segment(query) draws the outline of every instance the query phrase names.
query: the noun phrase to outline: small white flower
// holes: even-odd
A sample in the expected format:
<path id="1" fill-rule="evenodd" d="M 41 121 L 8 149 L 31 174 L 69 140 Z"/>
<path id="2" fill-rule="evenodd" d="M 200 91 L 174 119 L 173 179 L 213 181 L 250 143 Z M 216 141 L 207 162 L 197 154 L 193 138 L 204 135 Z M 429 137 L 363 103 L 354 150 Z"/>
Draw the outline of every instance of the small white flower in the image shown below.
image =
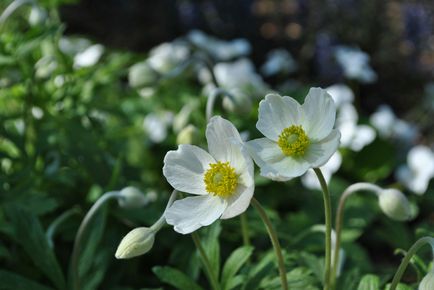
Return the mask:
<path id="1" fill-rule="evenodd" d="M 355 79 L 363 83 L 374 83 L 377 79 L 377 75 L 372 69 L 369 64 L 369 55 L 357 48 L 348 47 L 344 46 L 338 46 L 335 52 L 335 56 L 337 61 L 343 70 L 345 77 L 351 79 Z"/>
<path id="2" fill-rule="evenodd" d="M 215 76 L 220 87 L 225 89 L 234 94 L 241 92 L 250 96 L 259 96 L 264 94 L 268 89 L 268 87 L 260 75 L 256 73 L 253 63 L 248 58 L 244 58 L 234 62 L 220 63 L 216 64 L 213 69 Z M 199 78 L 202 83 L 207 84 L 205 94 L 209 94 L 215 88 L 213 84 L 211 84 L 211 74 L 204 68 L 199 71 Z"/>
<path id="3" fill-rule="evenodd" d="M 409 189 L 415 193 L 421 195 L 425 193 L 428 187 L 430 181 L 434 176 L 434 154 L 431 149 L 423 145 L 419 145 L 412 148 L 409 152 L 407 156 L 407 165 L 403 165 L 399 167 L 396 173 L 397 179 L 405 185 Z"/>
<path id="4" fill-rule="evenodd" d="M 390 107 L 386 105 L 381 105 L 376 112 L 371 115 L 370 120 L 371 124 L 376 128 L 381 136 L 385 138 L 395 138 L 404 141 L 408 143 L 413 143 L 417 138 L 419 134 L 418 129 L 414 125 L 407 122 L 398 118 Z"/>
<path id="5" fill-rule="evenodd" d="M 185 43 L 179 41 L 175 41 L 170 43 L 163 43 L 154 48 L 150 51 L 150 55 L 147 61 L 152 68 L 156 71 L 161 74 L 167 73 L 183 62 L 187 59 L 190 53 L 189 49 Z"/>
<path id="6" fill-rule="evenodd" d="M 76 68 L 89 67 L 94 65 L 98 62 L 104 51 L 104 46 L 103 46 L 99 44 L 96 44 L 89 47 L 85 50 L 84 51 L 77 54 L 74 58 L 74 68 Z"/>
<path id="7" fill-rule="evenodd" d="M 342 157 L 338 150 L 331 157 L 328 162 L 324 164 L 321 168 L 321 170 L 325 179 L 327 183 L 329 182 L 333 174 L 340 168 L 342 161 Z M 302 183 L 306 188 L 311 189 L 321 189 L 321 186 L 319 182 L 317 177 L 313 171 L 308 171 L 303 175 L 301 179 Z"/>
<path id="8" fill-rule="evenodd" d="M 264 76 L 271 76 L 276 75 L 280 73 L 286 74 L 294 72 L 297 68 L 297 64 L 291 55 L 287 50 L 283 49 L 276 49 L 267 53 L 267 57 L 266 61 L 261 68 L 261 72 L 262 72 Z"/>
<path id="9" fill-rule="evenodd" d="M 244 56 L 248 55 L 251 51 L 251 47 L 248 41 L 244 39 L 235 39 L 230 41 L 226 41 L 215 38 L 207 35 L 201 31 L 194 30 L 188 34 L 187 38 L 196 46 L 205 51 L 212 56 L 215 60 L 220 61 L 225 61 L 230 60 L 237 57 Z"/>
<path id="10" fill-rule="evenodd" d="M 139 88 L 148 86 L 152 85 L 156 82 L 158 77 L 156 72 L 152 68 L 148 61 L 146 61 L 148 60 L 137 63 L 130 67 L 128 75 L 128 80 L 131 87 L 135 88 Z"/>
<path id="11" fill-rule="evenodd" d="M 338 109 L 340 108 L 342 104 L 351 103 L 353 103 L 355 97 L 353 91 L 347 86 L 343 84 L 337 84 L 330 86 L 325 89 L 331 96 L 333 99 Z"/>
<path id="12" fill-rule="evenodd" d="M 333 128 L 335 121 L 336 109 L 332 98 L 325 90 L 318 88 L 311 88 L 303 105 L 288 96 L 281 97 L 275 94 L 269 94 L 259 104 L 259 119 L 256 125 L 257 129 L 266 137 L 247 142 L 247 148 L 255 161 L 261 169 L 261 175 L 276 181 L 285 181 L 302 175 L 310 168 L 316 168 L 325 164 L 336 151 L 339 145 L 340 132 Z"/>
<path id="13" fill-rule="evenodd" d="M 148 114 L 145 118 L 143 124 L 144 129 L 148 134 L 151 141 L 155 143 L 161 143 L 166 139 L 167 135 L 168 126 L 172 123 L 173 117 L 173 112 L 164 111 L 163 112 L 153 113 Z"/>
<path id="14" fill-rule="evenodd" d="M 379 205 L 384 214 L 390 218 L 394 220 L 401 221 L 406 221 L 412 218 L 412 214 L 411 207 L 410 203 L 406 197 L 401 191 L 394 189 L 384 189 L 378 192 Z"/>
<path id="15" fill-rule="evenodd" d="M 239 215 L 247 209 L 254 192 L 253 167 L 253 162 L 243 149 L 240 135 L 232 123 L 216 115 L 216 117 L 211 118 L 206 131 L 209 153 L 195 145 L 180 145 L 176 151 L 169 151 L 166 155 L 164 161 L 163 174 L 172 187 L 180 191 L 197 195 L 175 201 L 171 207 L 164 213 L 167 223 L 173 225 L 176 232 L 188 234 L 203 226 L 209 225 L 219 218 L 226 219 Z"/>

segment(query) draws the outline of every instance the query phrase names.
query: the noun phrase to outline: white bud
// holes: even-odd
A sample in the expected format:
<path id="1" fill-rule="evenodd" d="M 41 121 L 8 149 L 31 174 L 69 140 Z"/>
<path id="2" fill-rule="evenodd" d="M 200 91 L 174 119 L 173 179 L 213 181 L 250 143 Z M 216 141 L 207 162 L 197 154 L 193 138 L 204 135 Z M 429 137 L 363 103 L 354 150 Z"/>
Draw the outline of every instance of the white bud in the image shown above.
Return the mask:
<path id="1" fill-rule="evenodd" d="M 424 277 L 419 285 L 418 290 L 430 290 L 434 289 L 434 270 L 432 270 Z"/>
<path id="2" fill-rule="evenodd" d="M 190 124 L 180 131 L 178 135 L 177 136 L 177 140 L 176 140 L 178 145 L 181 144 L 192 144 L 197 143 L 197 142 L 199 138 L 199 132 L 197 128 L 193 125 Z"/>
<path id="3" fill-rule="evenodd" d="M 138 88 L 147 86 L 151 85 L 156 82 L 158 77 L 157 74 L 147 61 L 137 63 L 130 67 L 128 77 L 129 83 L 131 87 Z"/>
<path id="4" fill-rule="evenodd" d="M 115 256 L 118 259 L 126 259 L 135 257 L 147 253 L 153 247 L 155 236 L 155 231 L 149 228 L 145 227 L 140 227 L 134 229 L 127 234 L 121 241 L 116 251 Z"/>
<path id="5" fill-rule="evenodd" d="M 392 219 L 399 221 L 404 221 L 409 220 L 412 216 L 410 203 L 403 193 L 401 191 L 394 189 L 386 189 L 379 192 L 379 203 L 380 207 L 385 214 Z"/>
<path id="6" fill-rule="evenodd" d="M 240 114 L 249 114 L 252 108 L 252 102 L 249 96 L 242 92 L 238 90 L 231 90 L 230 92 L 233 98 L 226 96 L 223 99 L 223 100 L 222 104 L 224 109 L 230 112 L 232 112 Z"/>
<path id="7" fill-rule="evenodd" d="M 146 197 L 141 191 L 134 187 L 126 187 L 120 191 L 120 197 L 118 200 L 119 206 L 123 208 L 139 208 L 147 204 L 149 200 Z"/>
<path id="8" fill-rule="evenodd" d="M 33 5 L 30 12 L 28 20 L 30 25 L 33 26 L 39 25 L 44 23 L 47 18 L 47 12 L 41 8 L 36 5 Z"/>

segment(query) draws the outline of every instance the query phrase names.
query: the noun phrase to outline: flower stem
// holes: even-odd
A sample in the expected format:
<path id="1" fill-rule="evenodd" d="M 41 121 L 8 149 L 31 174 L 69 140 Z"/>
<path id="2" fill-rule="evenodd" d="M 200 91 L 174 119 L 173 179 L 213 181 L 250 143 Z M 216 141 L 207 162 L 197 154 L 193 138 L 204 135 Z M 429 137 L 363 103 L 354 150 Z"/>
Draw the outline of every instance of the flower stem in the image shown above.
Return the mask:
<path id="1" fill-rule="evenodd" d="M 78 207 L 74 207 L 66 211 L 56 218 L 49 226 L 46 232 L 46 238 L 50 247 L 54 249 L 54 245 L 53 238 L 58 227 L 61 224 L 66 220 L 75 214 L 79 213 L 79 211 Z"/>
<path id="2" fill-rule="evenodd" d="M 274 248 L 278 263 L 279 271 L 281 280 L 282 288 L 284 290 L 288 290 L 288 286 L 285 267 L 284 261 L 280 244 L 278 239 L 277 234 L 274 228 L 265 211 L 259 202 L 254 198 L 252 198 L 251 203 L 258 212 L 262 220 L 265 225 L 273 246 Z"/>
<path id="3" fill-rule="evenodd" d="M 249 231 L 247 217 L 246 218 L 246 213 L 244 213 L 240 215 L 240 219 L 241 225 L 242 234 L 243 242 L 244 246 L 246 246 L 250 245 Z"/>
<path id="4" fill-rule="evenodd" d="M 72 285 L 72 290 L 81 290 L 79 278 L 78 262 L 81 248 L 82 239 L 86 229 L 95 213 L 108 201 L 111 199 L 120 197 L 120 193 L 117 191 L 111 191 L 113 192 L 108 192 L 101 196 L 93 205 L 87 213 L 79 227 L 79 228 L 75 237 L 73 249 L 71 257 L 71 263 Z"/>
<path id="5" fill-rule="evenodd" d="M 201 256 L 203 264 L 204 264 L 206 272 L 212 287 L 212 289 L 216 290 L 220 290 L 220 287 L 218 283 L 217 277 L 215 276 L 208 258 L 204 249 L 196 232 L 192 232 L 191 235 L 195 245 L 199 252 Z"/>
<path id="6" fill-rule="evenodd" d="M 227 91 L 221 88 L 216 87 L 211 93 L 210 93 L 207 100 L 206 109 L 206 117 L 207 123 L 213 115 L 213 111 L 215 103 L 215 102 L 219 96 L 223 97 L 225 96 L 229 97 L 232 101 L 232 102 L 236 103 L 237 101 L 234 96 Z"/>
<path id="7" fill-rule="evenodd" d="M 340 252 L 341 234 L 343 221 L 344 211 L 345 204 L 348 197 L 352 194 L 358 191 L 365 190 L 372 191 L 376 193 L 382 189 L 374 184 L 366 183 L 355 183 L 347 188 L 343 193 L 340 198 L 336 216 L 335 226 L 336 236 L 335 250 L 334 253 L 332 270 L 331 279 L 331 285 L 334 290 L 336 286 L 336 281 L 339 262 L 340 256 Z"/>
<path id="8" fill-rule="evenodd" d="M 325 215 L 326 234 L 325 247 L 325 262 L 324 285 L 324 290 L 330 290 L 330 285 L 331 251 L 331 245 L 332 223 L 332 215 L 330 194 L 329 193 L 327 184 L 321 171 L 319 168 L 313 168 L 314 171 L 320 183 L 322 189 L 323 195 Z"/>
<path id="9" fill-rule="evenodd" d="M 405 256 L 402 261 L 392 281 L 391 285 L 390 290 L 395 290 L 405 271 L 412 257 L 422 246 L 426 244 L 430 244 L 434 253 L 434 238 L 430 237 L 422 237 L 414 243 Z"/>

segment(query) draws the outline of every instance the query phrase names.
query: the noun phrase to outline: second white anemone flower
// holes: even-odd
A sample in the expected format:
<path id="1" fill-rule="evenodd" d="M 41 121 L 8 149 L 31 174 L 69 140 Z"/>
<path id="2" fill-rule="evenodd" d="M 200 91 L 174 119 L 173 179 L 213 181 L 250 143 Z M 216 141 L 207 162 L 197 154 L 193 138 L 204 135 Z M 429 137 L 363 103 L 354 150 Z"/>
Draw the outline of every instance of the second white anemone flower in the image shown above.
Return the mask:
<path id="1" fill-rule="evenodd" d="M 170 185 L 176 190 L 197 195 L 175 201 L 171 207 L 164 213 L 167 223 L 173 225 L 175 230 L 182 234 L 188 234 L 203 226 L 209 225 L 219 218 L 226 219 L 239 215 L 247 209 L 254 192 L 253 163 L 251 159 L 243 149 L 243 143 L 237 130 L 232 123 L 216 115 L 216 117 L 211 118 L 206 130 L 206 135 L 209 153 L 195 145 L 180 145 L 176 151 L 170 151 L 165 155 L 163 173 Z"/>
<path id="2" fill-rule="evenodd" d="M 246 146 L 249 152 L 261 170 L 261 175 L 276 181 L 285 181 L 302 175 L 310 168 L 316 168 L 324 165 L 338 148 L 341 133 L 333 127 L 335 123 L 336 108 L 332 98 L 326 91 L 320 88 L 311 88 L 302 106 L 295 100 L 287 96 L 282 97 L 276 94 L 269 94 L 259 104 L 259 119 L 256 125 L 258 129 L 266 138 L 257 139 L 247 142 Z"/>

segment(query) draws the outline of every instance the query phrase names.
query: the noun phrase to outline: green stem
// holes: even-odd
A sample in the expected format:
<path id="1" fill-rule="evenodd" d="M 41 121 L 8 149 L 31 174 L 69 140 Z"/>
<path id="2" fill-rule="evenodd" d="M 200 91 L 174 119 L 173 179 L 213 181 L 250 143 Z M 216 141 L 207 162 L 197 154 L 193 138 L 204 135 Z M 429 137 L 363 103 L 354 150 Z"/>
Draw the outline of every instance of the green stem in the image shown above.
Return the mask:
<path id="1" fill-rule="evenodd" d="M 281 281 L 282 289 L 288 290 L 288 286 L 285 267 L 282 251 L 278 238 L 277 234 L 274 228 L 265 211 L 259 202 L 254 198 L 252 198 L 251 203 L 258 212 L 262 220 L 265 225 L 273 246 L 274 248 L 278 263 L 279 270 Z"/>
<path id="2" fill-rule="evenodd" d="M 434 253 L 434 238 L 430 237 L 423 237 L 414 243 L 405 256 L 402 261 L 392 281 L 391 285 L 390 290 L 395 290 L 405 271 L 412 257 L 422 246 L 426 244 L 430 244 Z"/>
<path id="3" fill-rule="evenodd" d="M 355 183 L 347 188 L 343 193 L 340 198 L 336 216 L 335 226 L 336 236 L 335 249 L 334 253 L 332 270 L 331 279 L 331 283 L 332 289 L 335 289 L 336 285 L 337 274 L 340 256 L 340 252 L 341 234 L 343 221 L 345 204 L 348 197 L 354 193 L 358 191 L 365 190 L 372 191 L 375 193 L 380 192 L 381 188 L 373 184 L 367 183 Z"/>
<path id="4" fill-rule="evenodd" d="M 247 217 L 246 218 L 246 213 L 244 213 L 240 215 L 241 226 L 243 241 L 244 246 L 246 246 L 250 245 L 249 231 Z"/>
<path id="5" fill-rule="evenodd" d="M 224 97 L 226 96 L 230 98 L 232 102 L 236 103 L 237 101 L 234 96 L 227 91 L 221 88 L 216 87 L 211 93 L 210 93 L 207 100 L 206 109 L 206 117 L 207 123 L 213 115 L 213 111 L 215 103 L 218 97 Z"/>
<path id="6" fill-rule="evenodd" d="M 330 194 L 329 193 L 327 184 L 321 171 L 319 168 L 313 168 L 314 171 L 320 183 L 322 189 L 323 195 L 325 215 L 326 234 L 325 247 L 325 262 L 324 285 L 324 289 L 329 290 L 330 288 L 331 251 L 331 245 L 332 223 L 332 215 Z"/>
<path id="7" fill-rule="evenodd" d="M 54 248 L 53 238 L 56 231 L 59 225 L 63 223 L 67 219 L 75 214 L 79 213 L 79 209 L 76 207 L 74 207 L 66 211 L 56 218 L 49 226 L 46 232 L 46 238 L 50 247 Z"/>
<path id="8" fill-rule="evenodd" d="M 196 232 L 192 232 L 191 235 L 195 245 L 199 252 L 201 256 L 203 264 L 204 264 L 207 275 L 212 287 L 212 289 L 216 290 L 220 290 L 220 287 L 218 283 L 217 277 L 215 276 L 208 258 L 204 249 Z"/>
<path id="9" fill-rule="evenodd" d="M 72 290 L 80 290 L 79 272 L 78 267 L 78 262 L 81 249 L 81 245 L 84 233 L 92 218 L 95 214 L 105 203 L 111 199 L 121 197 L 118 191 L 114 191 L 112 192 L 108 192 L 101 196 L 93 205 L 87 213 L 79 227 L 79 228 L 75 237 L 73 249 L 71 256 L 71 263 L 72 285 Z"/>

